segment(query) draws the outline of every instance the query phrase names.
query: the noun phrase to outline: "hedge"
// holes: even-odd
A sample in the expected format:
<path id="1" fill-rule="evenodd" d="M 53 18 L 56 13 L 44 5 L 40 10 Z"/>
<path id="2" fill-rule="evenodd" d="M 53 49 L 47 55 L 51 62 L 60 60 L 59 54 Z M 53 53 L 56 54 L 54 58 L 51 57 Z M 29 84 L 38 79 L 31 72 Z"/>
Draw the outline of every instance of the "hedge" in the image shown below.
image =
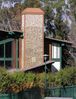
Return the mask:
<path id="1" fill-rule="evenodd" d="M 12 72 L 12 73 L 7 71 L 6 69 L 2 68 L 0 68 L 0 93 L 17 93 L 24 90 L 29 88 L 36 87 L 44 88 L 45 86 L 45 79 L 47 83 L 48 88 L 49 87 L 64 86 L 71 85 L 75 85 L 76 83 L 76 68 L 74 67 L 68 67 L 70 68 L 65 68 L 65 69 L 58 71 L 60 72 L 52 73 L 46 73 L 48 74 L 42 73 L 34 73 L 30 72 L 26 73 L 27 72 L 18 71 Z M 46 75 L 46 79 L 45 77 Z"/>

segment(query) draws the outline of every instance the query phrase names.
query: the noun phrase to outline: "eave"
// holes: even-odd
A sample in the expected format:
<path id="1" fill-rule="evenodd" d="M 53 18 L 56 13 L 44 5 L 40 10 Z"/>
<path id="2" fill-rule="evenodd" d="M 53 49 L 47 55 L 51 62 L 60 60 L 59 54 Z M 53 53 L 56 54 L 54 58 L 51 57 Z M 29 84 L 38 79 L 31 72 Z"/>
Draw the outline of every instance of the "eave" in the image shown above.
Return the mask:
<path id="1" fill-rule="evenodd" d="M 48 40 L 52 42 L 56 42 L 61 44 L 65 44 L 72 45 L 72 42 L 65 40 L 56 39 L 56 38 L 45 37 L 45 40 Z"/>
<path id="2" fill-rule="evenodd" d="M 22 37 L 23 35 L 23 33 L 19 31 L 8 31 L 0 30 L 0 40 L 7 39 L 8 38 L 12 38 L 17 39 Z"/>
<path id="3" fill-rule="evenodd" d="M 45 63 L 43 63 L 43 64 L 31 67 L 28 67 L 27 65 L 27 67 L 23 69 L 23 71 L 28 72 L 28 71 L 37 72 L 45 72 L 44 66 L 45 68 Z M 50 71 L 51 69 L 51 65 L 55 62 L 51 61 L 47 61 L 46 64 L 47 67 Z"/>

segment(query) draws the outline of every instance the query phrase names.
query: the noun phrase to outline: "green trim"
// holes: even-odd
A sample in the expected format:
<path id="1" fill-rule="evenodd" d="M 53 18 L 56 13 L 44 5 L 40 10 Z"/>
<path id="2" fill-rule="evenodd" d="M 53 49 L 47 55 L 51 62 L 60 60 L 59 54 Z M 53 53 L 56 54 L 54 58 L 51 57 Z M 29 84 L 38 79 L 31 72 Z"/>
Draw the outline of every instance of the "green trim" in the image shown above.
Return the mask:
<path id="1" fill-rule="evenodd" d="M 61 64 L 60 70 L 62 67 L 62 45 L 60 48 L 60 66 Z"/>
<path id="2" fill-rule="evenodd" d="M 14 58 L 9 57 L 11 58 L 7 58 L 5 54 L 5 48 L 6 50 L 5 44 L 9 42 L 11 42 L 15 39 L 8 39 L 0 41 L 0 45 L 3 45 L 4 47 L 3 52 L 4 50 L 4 55 L 1 59 L 0 57 L 0 61 L 3 61 L 4 63 L 4 68 L 6 68 L 5 62 L 7 61 L 11 61 L 12 63 L 13 59 Z"/>
<path id="3" fill-rule="evenodd" d="M 12 58 L 5 58 L 5 61 L 12 61 L 14 59 Z M 4 58 L 0 58 L 0 61 L 4 61 Z"/>
<path id="4" fill-rule="evenodd" d="M 52 58 L 52 61 L 56 62 L 60 62 L 60 70 L 62 67 L 62 46 L 60 46 L 60 58 Z"/>
<path id="5" fill-rule="evenodd" d="M 4 44 L 12 41 L 15 39 L 8 39 L 0 41 L 0 44 Z"/>
<path id="6" fill-rule="evenodd" d="M 12 57 L 8 57 L 8 59 L 5 55 L 5 51 L 6 47 L 5 44 L 9 42 L 11 42 L 15 39 L 8 39 L 0 41 L 0 45 L 4 44 L 3 45 L 4 47 L 3 52 L 4 50 L 4 56 L 0 58 L 0 61 L 3 61 L 4 63 L 4 67 L 6 67 L 5 64 L 6 61 L 11 61 L 12 63 L 13 59 Z M 16 68 L 18 68 L 18 61 L 19 63 L 18 54 L 18 39 L 16 39 Z"/>
<path id="7" fill-rule="evenodd" d="M 62 59 L 58 58 L 52 58 L 53 61 L 60 61 Z"/>

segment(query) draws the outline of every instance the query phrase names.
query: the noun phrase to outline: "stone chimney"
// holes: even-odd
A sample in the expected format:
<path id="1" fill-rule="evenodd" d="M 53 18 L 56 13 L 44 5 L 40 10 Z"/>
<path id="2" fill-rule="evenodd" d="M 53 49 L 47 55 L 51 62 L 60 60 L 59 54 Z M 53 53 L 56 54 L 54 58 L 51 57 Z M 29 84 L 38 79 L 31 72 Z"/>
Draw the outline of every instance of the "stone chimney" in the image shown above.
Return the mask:
<path id="1" fill-rule="evenodd" d="M 21 41 L 20 39 L 20 53 L 19 51 L 20 56 L 19 61 L 21 68 L 27 68 L 34 67 L 40 65 L 44 62 L 43 53 L 44 55 L 44 12 L 39 8 L 26 8 L 22 13 L 22 32 L 24 33 L 24 37 Z"/>

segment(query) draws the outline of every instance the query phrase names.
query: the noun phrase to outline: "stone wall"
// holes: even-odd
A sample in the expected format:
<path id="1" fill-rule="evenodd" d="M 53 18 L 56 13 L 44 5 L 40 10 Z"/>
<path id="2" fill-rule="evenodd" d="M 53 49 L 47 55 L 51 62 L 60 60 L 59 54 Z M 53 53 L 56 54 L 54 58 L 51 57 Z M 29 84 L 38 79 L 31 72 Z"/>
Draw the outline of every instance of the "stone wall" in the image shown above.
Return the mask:
<path id="1" fill-rule="evenodd" d="M 42 64 L 43 62 L 43 55 L 44 51 L 43 53 L 44 48 L 43 50 L 44 45 L 44 41 L 42 40 L 44 40 L 43 33 L 43 16 L 41 15 L 26 15 L 25 29 L 24 40 L 25 52 L 25 57 L 24 55 L 25 59 L 24 63 L 25 61 L 25 65 L 28 69 L 28 66 L 37 66 Z"/>
<path id="2" fill-rule="evenodd" d="M 19 61 L 21 66 L 20 67 L 27 69 L 33 67 L 43 64 L 44 58 L 43 59 L 44 49 L 44 13 L 41 9 L 37 8 L 27 8 L 23 11 L 22 16 L 22 29 L 24 36 L 24 37 L 22 41 L 22 45 L 21 43 L 22 47 L 19 49 L 21 50 L 20 53 L 20 57 L 21 57 L 23 58 L 19 60 L 21 61 Z"/>

